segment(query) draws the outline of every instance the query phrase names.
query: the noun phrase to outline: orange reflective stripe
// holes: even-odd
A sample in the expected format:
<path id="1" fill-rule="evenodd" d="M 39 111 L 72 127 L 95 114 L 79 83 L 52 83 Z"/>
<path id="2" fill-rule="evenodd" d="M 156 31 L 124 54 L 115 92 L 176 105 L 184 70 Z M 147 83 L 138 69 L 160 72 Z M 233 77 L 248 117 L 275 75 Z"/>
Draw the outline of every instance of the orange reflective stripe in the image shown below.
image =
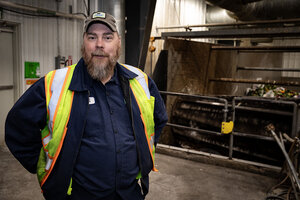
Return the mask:
<path id="1" fill-rule="evenodd" d="M 51 156 L 49 153 L 48 156 L 48 157 L 52 159 L 56 156 L 54 155 L 55 156 Z M 47 152 L 49 152 L 48 149 Z"/>
<path id="2" fill-rule="evenodd" d="M 45 75 L 44 80 L 45 94 L 47 100 L 47 98 L 48 92 L 46 92 L 48 87 L 47 79 Z"/>
<path id="3" fill-rule="evenodd" d="M 56 71 L 54 71 L 51 77 L 50 81 L 49 94 L 50 95 L 49 98 L 50 99 L 52 95 L 51 88 L 53 81 Z"/>
<path id="4" fill-rule="evenodd" d="M 63 134 L 62 139 L 61 139 L 57 150 L 55 154 L 50 168 L 47 172 L 45 176 L 43 178 L 40 185 L 41 185 L 41 188 L 45 182 L 50 174 L 58 157 L 58 156 L 60 153 L 62 146 L 67 130 L 67 125 L 70 117 L 70 113 L 69 113 L 67 121 Z M 71 103 L 70 104 L 70 108 L 72 108 L 72 106 L 74 95 L 74 90 L 72 93 Z M 49 157 L 51 156 L 49 155 L 48 155 Z M 68 72 L 69 74 L 69 71 Z"/>

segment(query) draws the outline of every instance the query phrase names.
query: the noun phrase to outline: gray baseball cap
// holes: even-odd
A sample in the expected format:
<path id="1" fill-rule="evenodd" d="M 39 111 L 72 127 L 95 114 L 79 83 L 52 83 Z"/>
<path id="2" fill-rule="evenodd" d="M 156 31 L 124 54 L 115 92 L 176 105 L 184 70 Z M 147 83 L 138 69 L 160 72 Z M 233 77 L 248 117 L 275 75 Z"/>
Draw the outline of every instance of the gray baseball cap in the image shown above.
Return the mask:
<path id="1" fill-rule="evenodd" d="M 85 20 L 84 31 L 85 32 L 87 32 L 88 29 L 91 24 L 96 23 L 103 23 L 109 27 L 113 32 L 117 32 L 116 20 L 115 19 L 113 16 L 107 13 L 98 11 L 93 13 Z"/>

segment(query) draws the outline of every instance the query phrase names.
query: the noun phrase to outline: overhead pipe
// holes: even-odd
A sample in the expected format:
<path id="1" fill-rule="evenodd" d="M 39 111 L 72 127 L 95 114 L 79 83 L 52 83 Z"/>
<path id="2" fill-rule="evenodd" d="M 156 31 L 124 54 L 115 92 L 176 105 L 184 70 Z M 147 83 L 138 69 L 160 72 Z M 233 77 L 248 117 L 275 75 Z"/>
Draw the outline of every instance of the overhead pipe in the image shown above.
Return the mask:
<path id="1" fill-rule="evenodd" d="M 296 18 L 300 16 L 299 12 L 300 8 L 300 0 L 284 0 L 286 1 L 278 0 L 263 0 L 259 1 L 251 0 L 247 1 L 243 0 L 205 0 L 215 6 L 221 7 L 229 11 L 229 15 L 231 15 L 235 18 L 242 21 L 249 21 L 258 19 L 262 20 L 267 19 L 281 19 Z"/>
<path id="2" fill-rule="evenodd" d="M 52 10 L 36 7 L 11 2 L 0 0 L 0 6 L 11 8 L 24 10 L 26 11 L 33 12 L 41 14 L 43 14 L 51 16 L 61 17 L 75 19 L 81 20 L 85 20 L 85 17 L 73 14 L 71 14 L 59 12 Z"/>
<path id="3" fill-rule="evenodd" d="M 215 27 L 230 27 L 234 26 L 237 27 L 241 27 L 258 26 L 268 24 L 266 25 L 274 24 L 278 25 L 287 24 L 300 23 L 300 19 L 298 18 L 294 18 L 292 19 L 287 19 L 281 20 L 283 19 L 275 20 L 262 20 L 256 21 L 238 22 L 220 23 L 199 24 L 191 25 L 183 25 L 165 26 L 157 26 L 156 28 L 157 32 L 159 29 L 174 29 L 183 28 L 187 30 L 198 27 L 208 27 L 206 28 Z M 160 39 L 162 38 L 156 37 L 154 38 L 156 39 Z"/>
<path id="4" fill-rule="evenodd" d="M 214 7 L 209 6 L 206 10 L 206 14 L 205 21 L 206 19 L 206 24 L 215 23 L 223 23 L 221 24 L 228 23 L 232 23 L 236 22 L 236 18 L 235 20 L 226 10 L 219 7 Z"/>

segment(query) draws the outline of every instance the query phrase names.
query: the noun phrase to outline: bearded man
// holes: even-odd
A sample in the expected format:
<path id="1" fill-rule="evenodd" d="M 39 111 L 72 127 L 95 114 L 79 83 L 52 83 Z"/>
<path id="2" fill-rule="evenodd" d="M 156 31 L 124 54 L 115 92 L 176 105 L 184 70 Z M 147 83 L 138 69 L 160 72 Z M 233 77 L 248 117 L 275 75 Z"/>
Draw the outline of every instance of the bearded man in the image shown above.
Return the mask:
<path id="1" fill-rule="evenodd" d="M 156 171 L 154 163 L 155 147 L 162 129 L 167 121 L 167 117 L 164 104 L 155 84 L 145 73 L 134 67 L 127 65 L 122 65 L 117 62 L 120 55 L 121 39 L 118 33 L 115 18 L 109 14 L 102 12 L 95 12 L 85 20 L 83 40 L 83 44 L 81 49 L 82 57 L 77 64 L 61 69 L 50 72 L 44 77 L 39 80 L 20 97 L 7 116 L 5 130 L 5 141 L 11 152 L 28 171 L 37 174 L 44 197 L 50 200 L 69 199 L 94 200 L 143 200 L 148 192 L 149 184 L 148 174 L 152 170 Z"/>

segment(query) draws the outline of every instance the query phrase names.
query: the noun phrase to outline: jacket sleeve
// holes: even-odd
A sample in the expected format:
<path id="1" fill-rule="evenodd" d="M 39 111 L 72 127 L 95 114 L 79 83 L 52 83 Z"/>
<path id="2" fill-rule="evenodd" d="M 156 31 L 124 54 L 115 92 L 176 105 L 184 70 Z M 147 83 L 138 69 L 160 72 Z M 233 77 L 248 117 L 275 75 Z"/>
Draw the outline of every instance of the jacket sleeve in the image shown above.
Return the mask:
<path id="1" fill-rule="evenodd" d="M 168 120 L 168 118 L 164 103 L 156 85 L 153 80 L 149 77 L 148 78 L 149 88 L 151 96 L 154 96 L 155 98 L 154 113 L 155 131 L 155 147 L 157 143 L 158 143 L 161 132 Z"/>
<path id="2" fill-rule="evenodd" d="M 32 173 L 36 173 L 36 169 L 40 151 L 42 146 L 41 139 L 41 130 L 45 127 L 47 119 L 47 114 L 44 87 L 44 78 L 41 78 L 24 93 L 15 104 L 9 112 L 6 119 L 5 126 L 5 141 L 10 151 L 23 166 L 25 168 Z"/>

